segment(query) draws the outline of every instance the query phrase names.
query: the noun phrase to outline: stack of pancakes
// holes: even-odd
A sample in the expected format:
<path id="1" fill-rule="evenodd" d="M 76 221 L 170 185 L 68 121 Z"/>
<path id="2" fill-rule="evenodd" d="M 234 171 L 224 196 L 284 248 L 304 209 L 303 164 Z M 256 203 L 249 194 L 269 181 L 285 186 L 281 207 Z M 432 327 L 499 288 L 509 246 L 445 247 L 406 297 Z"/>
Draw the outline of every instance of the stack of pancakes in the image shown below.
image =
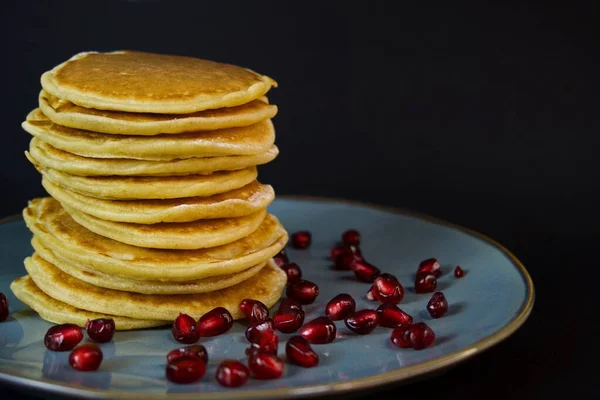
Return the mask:
<path id="1" fill-rule="evenodd" d="M 107 53 L 81 53 L 42 75 L 39 107 L 29 114 L 22 127 L 33 136 L 26 156 L 42 175 L 43 186 L 52 197 L 33 199 L 23 213 L 27 225 L 33 233 L 34 254 L 24 260 L 28 275 L 14 281 L 11 287 L 16 296 L 50 322 L 84 325 L 87 319 L 113 317 L 118 330 L 168 325 L 181 311 L 197 318 L 217 306 L 227 307 L 235 319 L 243 317 L 237 306 L 243 298 L 254 298 L 271 307 L 280 297 L 287 277 L 270 259 L 284 247 L 288 238 L 286 231 L 266 209 L 275 197 L 272 187 L 257 182 L 257 166 L 272 161 L 278 154 L 272 120 L 278 110 L 264 95 L 276 84 L 272 79 L 240 67 L 193 58 L 126 51 Z"/>

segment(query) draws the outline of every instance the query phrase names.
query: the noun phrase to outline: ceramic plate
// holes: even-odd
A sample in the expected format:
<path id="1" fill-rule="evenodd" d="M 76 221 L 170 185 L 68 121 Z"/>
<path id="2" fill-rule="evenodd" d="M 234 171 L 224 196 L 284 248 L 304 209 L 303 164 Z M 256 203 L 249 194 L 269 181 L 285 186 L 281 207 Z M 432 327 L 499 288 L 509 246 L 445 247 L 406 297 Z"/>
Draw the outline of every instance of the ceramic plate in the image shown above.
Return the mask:
<path id="1" fill-rule="evenodd" d="M 373 308 L 377 305 L 364 297 L 370 285 L 355 281 L 351 272 L 332 271 L 328 257 L 329 251 L 345 229 L 356 228 L 362 233 L 362 252 L 366 259 L 384 271 L 395 274 L 405 286 L 406 296 L 399 306 L 419 321 L 425 321 L 436 333 L 436 343 L 431 347 L 420 351 L 395 348 L 390 340 L 391 329 L 379 327 L 370 335 L 358 336 L 348 331 L 342 321 L 337 322 L 338 336 L 331 344 L 313 346 L 320 355 L 320 365 L 308 369 L 287 365 L 283 378 L 269 381 L 251 380 L 238 390 L 220 387 L 214 377 L 219 361 L 226 358 L 244 360 L 244 350 L 247 346 L 243 325 L 237 324 L 225 335 L 201 340 L 208 350 L 210 358 L 206 376 L 198 383 L 189 385 L 172 384 L 164 379 L 165 354 L 177 346 L 168 328 L 128 332 L 117 332 L 112 342 L 101 345 L 105 358 L 98 372 L 76 372 L 67 363 L 68 354 L 47 351 L 42 338 L 50 325 L 16 299 L 9 289 L 10 281 L 25 273 L 22 260 L 31 253 L 30 234 L 22 220 L 4 221 L 0 226 L 0 291 L 9 297 L 11 314 L 0 326 L 0 381 L 49 392 L 92 397 L 127 397 L 132 398 L 179 397 L 226 398 L 275 398 L 337 393 L 402 381 L 454 365 L 505 339 L 525 321 L 533 307 L 534 292 L 530 277 L 519 261 L 499 244 L 477 233 L 428 217 L 418 216 L 398 210 L 333 200 L 284 198 L 275 200 L 269 210 L 278 216 L 290 233 L 299 230 L 311 230 L 313 245 L 307 250 L 289 250 L 289 257 L 301 266 L 305 279 L 319 283 L 320 294 L 315 303 L 307 307 L 306 321 L 321 315 L 328 300 L 342 291 L 351 294 L 357 301 L 357 309 Z M 433 320 L 424 309 L 431 294 L 415 294 L 412 281 L 419 262 L 434 256 L 441 262 L 443 273 L 437 289 L 443 291 L 450 305 L 448 315 Z M 451 271 L 460 264 L 467 274 L 459 280 Z M 284 346 L 280 344 L 280 356 L 284 357 Z M 281 344 L 290 335 L 282 335 Z"/>

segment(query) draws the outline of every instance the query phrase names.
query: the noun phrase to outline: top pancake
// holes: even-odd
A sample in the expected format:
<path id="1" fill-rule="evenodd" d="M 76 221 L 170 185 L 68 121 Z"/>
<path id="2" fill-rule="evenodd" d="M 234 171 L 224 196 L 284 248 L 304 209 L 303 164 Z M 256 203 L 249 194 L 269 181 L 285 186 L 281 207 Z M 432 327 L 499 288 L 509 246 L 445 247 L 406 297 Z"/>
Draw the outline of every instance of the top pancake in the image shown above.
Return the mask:
<path id="1" fill-rule="evenodd" d="M 190 57 L 129 51 L 118 51 L 109 53 L 87 52 L 77 54 L 67 61 L 44 73 L 41 79 L 42 86 L 48 93 L 81 106 L 96 109 L 136 112 L 185 114 L 203 110 L 237 106 L 254 100 L 264 95 L 273 86 L 278 84 L 272 79 L 241 67 Z"/>

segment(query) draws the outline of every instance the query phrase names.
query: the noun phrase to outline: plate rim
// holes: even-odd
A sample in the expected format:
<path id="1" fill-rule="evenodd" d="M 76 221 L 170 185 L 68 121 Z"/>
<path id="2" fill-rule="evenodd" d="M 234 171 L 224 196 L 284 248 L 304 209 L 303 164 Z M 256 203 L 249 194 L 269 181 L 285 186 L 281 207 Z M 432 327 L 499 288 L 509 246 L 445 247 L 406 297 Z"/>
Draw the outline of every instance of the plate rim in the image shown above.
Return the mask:
<path id="1" fill-rule="evenodd" d="M 526 286 L 526 294 L 524 303 L 511 321 L 495 332 L 464 348 L 426 362 L 366 377 L 339 382 L 315 385 L 308 385 L 290 388 L 262 389 L 239 392 L 233 390 L 226 392 L 216 392 L 143 394 L 145 399 L 196 399 L 200 395 L 206 399 L 243 399 L 304 398 L 316 396 L 321 394 L 336 395 L 354 391 L 359 391 L 405 381 L 420 375 L 434 372 L 464 361 L 505 340 L 521 327 L 531 314 L 535 300 L 535 288 L 531 277 L 522 262 L 509 250 L 498 242 L 484 234 L 464 226 L 423 213 L 403 208 L 356 200 L 342 198 L 299 195 L 278 195 L 275 199 L 316 202 L 348 204 L 412 217 L 441 226 L 449 227 L 484 241 L 501 251 L 515 266 Z M 0 382 L 19 387 L 56 394 L 86 398 L 113 398 L 134 399 L 139 398 L 140 393 L 87 388 L 66 383 L 61 383 L 45 378 L 27 378 L 16 374 L 0 372 Z M 23 216 L 16 214 L 0 219 L 0 224 L 21 220 Z"/>

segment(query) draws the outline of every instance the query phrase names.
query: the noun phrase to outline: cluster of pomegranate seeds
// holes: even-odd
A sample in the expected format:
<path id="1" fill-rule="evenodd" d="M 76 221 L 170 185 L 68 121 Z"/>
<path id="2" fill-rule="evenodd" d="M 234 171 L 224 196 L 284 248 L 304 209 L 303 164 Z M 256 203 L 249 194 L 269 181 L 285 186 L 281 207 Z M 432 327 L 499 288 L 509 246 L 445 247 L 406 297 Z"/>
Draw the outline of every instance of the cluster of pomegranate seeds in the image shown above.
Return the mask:
<path id="1" fill-rule="evenodd" d="M 206 372 L 206 364 L 198 357 L 185 355 L 176 358 L 167 364 L 166 369 L 166 378 L 170 381 L 175 383 L 186 384 L 196 382 L 204 376 Z"/>
<path id="2" fill-rule="evenodd" d="M 8 300 L 4 294 L 0 292 L 0 322 L 5 321 L 9 314 Z"/>
<path id="3" fill-rule="evenodd" d="M 311 245 L 312 239 L 311 233 L 308 231 L 299 231 L 291 234 L 291 245 L 296 249 L 307 249 Z"/>
<path id="4" fill-rule="evenodd" d="M 167 362 L 169 363 L 180 357 L 185 356 L 189 356 L 196 357 L 202 360 L 206 365 L 208 362 L 208 354 L 205 347 L 202 345 L 198 344 L 196 345 L 188 346 L 175 349 L 171 351 L 167 354 Z"/>
<path id="5" fill-rule="evenodd" d="M 396 304 L 390 303 L 384 303 L 377 308 L 378 322 L 380 326 L 385 327 L 394 328 L 398 326 L 407 326 L 412 324 L 413 320 L 412 316 L 411 316 L 398 307 Z"/>
<path id="6" fill-rule="evenodd" d="M 85 343 L 73 350 L 69 356 L 68 360 L 71 367 L 79 371 L 94 371 L 99 368 L 103 358 L 103 354 L 99 346 L 94 343 Z"/>
<path id="7" fill-rule="evenodd" d="M 337 329 L 332 320 L 327 317 L 318 317 L 303 325 L 300 329 L 299 333 L 303 337 L 310 343 L 315 344 L 324 344 L 332 342 L 336 338 Z"/>
<path id="8" fill-rule="evenodd" d="M 245 315 L 251 325 L 254 325 L 265 321 L 268 317 L 269 311 L 266 305 L 258 300 L 250 299 L 244 299 L 240 302 L 239 307 L 240 311 Z"/>
<path id="9" fill-rule="evenodd" d="M 199 339 L 199 335 L 196 328 L 197 324 L 194 318 L 184 313 L 180 313 L 173 323 L 172 330 L 172 334 L 175 340 L 178 342 L 186 344 L 190 344 L 195 342 Z"/>
<path id="10" fill-rule="evenodd" d="M 255 351 L 250 354 L 248 361 L 248 368 L 252 376 L 257 379 L 278 379 L 283 375 L 284 365 L 283 361 L 275 355 L 262 351 Z"/>
<path id="11" fill-rule="evenodd" d="M 295 282 L 301 279 L 302 275 L 302 272 L 299 266 L 295 263 L 289 263 L 281 266 L 279 267 L 286 273 L 287 277 L 288 283 Z"/>
<path id="12" fill-rule="evenodd" d="M 448 303 L 443 293 L 441 292 L 436 292 L 429 301 L 427 305 L 427 309 L 432 318 L 439 318 L 446 314 L 448 310 Z"/>
<path id="13" fill-rule="evenodd" d="M 415 292 L 419 294 L 425 293 L 429 293 L 435 291 L 437 284 L 437 279 L 435 275 L 431 272 L 426 271 L 422 271 L 417 273 L 415 279 Z"/>
<path id="14" fill-rule="evenodd" d="M 406 326 L 398 326 L 392 331 L 391 338 L 392 343 L 401 348 L 412 348 L 416 350 L 421 350 L 431 345 L 435 339 L 435 335 L 429 326 L 422 322 L 421 322 Z"/>
<path id="15" fill-rule="evenodd" d="M 230 312 L 225 307 L 217 307 L 202 316 L 198 321 L 196 327 L 196 331 L 200 337 L 208 337 L 220 335 L 228 331 L 233 325 L 233 318 Z"/>
<path id="16" fill-rule="evenodd" d="M 289 264 L 289 258 L 285 249 L 282 249 L 279 253 L 274 256 L 273 259 L 276 265 L 280 267 L 285 264 Z"/>
<path id="17" fill-rule="evenodd" d="M 336 296 L 329 301 L 326 306 L 325 311 L 325 315 L 334 321 L 338 320 L 342 320 L 353 314 L 355 312 L 356 306 L 355 300 L 347 293 L 343 293 Z"/>
<path id="18" fill-rule="evenodd" d="M 437 259 L 433 258 L 430 258 L 425 260 L 421 262 L 418 268 L 417 273 L 424 272 L 429 272 L 431 273 L 437 278 L 441 276 L 441 269 L 440 264 Z"/>
<path id="19" fill-rule="evenodd" d="M 245 332 L 246 339 L 250 342 L 252 342 L 256 336 L 258 332 L 275 329 L 274 321 L 270 318 L 268 318 L 264 321 L 253 325 L 249 325 Z"/>
<path id="20" fill-rule="evenodd" d="M 305 305 L 313 303 L 317 297 L 319 293 L 319 287 L 315 283 L 305 280 L 301 280 L 294 282 L 290 283 L 287 287 L 286 292 L 287 297 L 297 301 L 301 304 Z"/>
<path id="21" fill-rule="evenodd" d="M 244 385 L 249 380 L 249 371 L 247 367 L 239 361 L 233 360 L 224 360 L 219 365 L 216 374 L 217 381 L 223 386 L 232 388 L 236 388 Z"/>
<path id="22" fill-rule="evenodd" d="M 49 350 L 56 351 L 67 351 L 72 349 L 83 340 L 84 335 L 80 327 L 74 324 L 61 324 L 50 327 L 44 337 L 44 344 Z"/>
<path id="23" fill-rule="evenodd" d="M 362 335 L 371 333 L 378 325 L 378 315 L 376 311 L 371 309 L 365 309 L 356 312 L 352 315 L 346 318 L 344 322 L 347 327 L 353 332 Z"/>
<path id="24" fill-rule="evenodd" d="M 462 278 L 465 274 L 464 270 L 459 266 L 456 266 L 455 270 L 454 271 L 454 276 L 457 278 Z"/>
<path id="25" fill-rule="evenodd" d="M 373 282 L 372 289 L 373 297 L 377 300 L 383 303 L 392 303 L 396 304 L 402 301 L 404 297 L 404 289 L 396 277 L 388 273 L 384 273 L 377 277 Z"/>
<path id="26" fill-rule="evenodd" d="M 101 318 L 99 319 L 91 320 L 87 320 L 85 327 L 87 333 L 89 338 L 94 341 L 100 343 L 106 343 L 112 340 L 115 330 L 115 321 L 111 318 Z"/>
<path id="27" fill-rule="evenodd" d="M 308 368 L 316 366 L 319 362 L 319 356 L 312 348 L 307 340 L 301 336 L 293 336 L 286 342 L 286 357 L 288 361 L 293 364 Z"/>
<path id="28" fill-rule="evenodd" d="M 345 231 L 342 235 L 342 242 L 347 245 L 350 246 L 359 246 L 360 244 L 360 234 L 357 230 L 353 229 L 352 229 Z"/>

